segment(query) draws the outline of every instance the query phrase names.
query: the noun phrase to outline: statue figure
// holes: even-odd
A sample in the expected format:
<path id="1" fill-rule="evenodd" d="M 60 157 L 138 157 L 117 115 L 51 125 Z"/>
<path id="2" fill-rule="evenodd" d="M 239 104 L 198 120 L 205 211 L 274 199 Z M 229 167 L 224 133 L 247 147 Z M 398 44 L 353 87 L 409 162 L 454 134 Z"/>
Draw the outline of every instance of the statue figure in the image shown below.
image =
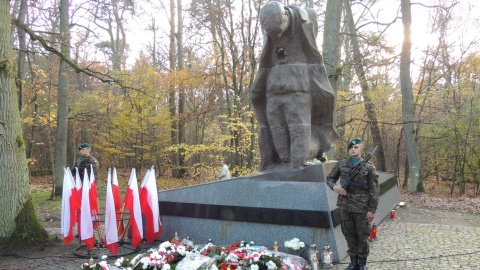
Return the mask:
<path id="1" fill-rule="evenodd" d="M 329 150 L 339 139 L 333 124 L 334 100 L 334 94 L 326 75 L 323 59 L 316 45 L 316 38 L 318 30 L 317 17 L 313 9 L 294 6 L 285 6 L 278 2 L 273 1 L 264 5 L 260 11 L 260 22 L 264 36 L 264 46 L 261 56 L 258 73 L 251 89 L 251 97 L 253 106 L 259 125 L 259 143 L 262 170 L 272 170 L 288 167 L 295 169 L 301 169 L 305 162 L 321 155 Z"/>

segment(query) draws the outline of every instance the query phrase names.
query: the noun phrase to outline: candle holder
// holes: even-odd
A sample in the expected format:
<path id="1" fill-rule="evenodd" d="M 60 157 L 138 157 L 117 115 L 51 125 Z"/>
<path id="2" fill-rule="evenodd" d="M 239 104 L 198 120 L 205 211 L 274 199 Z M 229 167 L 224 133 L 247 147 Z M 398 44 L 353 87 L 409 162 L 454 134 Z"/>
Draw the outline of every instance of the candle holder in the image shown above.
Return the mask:
<path id="1" fill-rule="evenodd" d="M 368 238 L 369 242 L 370 241 L 376 240 L 377 236 L 377 227 L 374 223 L 372 226 L 371 232 Z"/>
<path id="2" fill-rule="evenodd" d="M 332 263 L 332 259 L 333 253 L 332 253 L 329 245 L 325 245 L 323 253 L 323 267 L 324 269 L 328 269 L 333 267 Z"/>
<path id="3" fill-rule="evenodd" d="M 274 251 L 278 252 L 279 250 L 279 246 L 277 241 L 275 241 L 274 244 L 274 249 L 273 247 Z"/>
<path id="4" fill-rule="evenodd" d="M 394 219 L 395 217 L 395 210 L 391 210 L 390 215 L 391 219 Z"/>
<path id="5" fill-rule="evenodd" d="M 169 242 L 176 244 L 180 242 L 180 238 L 179 237 L 178 232 L 175 232 L 175 234 L 171 241 Z"/>

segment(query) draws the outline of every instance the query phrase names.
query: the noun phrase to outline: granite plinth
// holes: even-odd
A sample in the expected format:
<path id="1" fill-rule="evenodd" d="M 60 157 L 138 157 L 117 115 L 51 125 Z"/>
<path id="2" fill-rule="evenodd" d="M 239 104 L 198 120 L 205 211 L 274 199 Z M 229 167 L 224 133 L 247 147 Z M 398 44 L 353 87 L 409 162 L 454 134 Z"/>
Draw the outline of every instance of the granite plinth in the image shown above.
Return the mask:
<path id="1" fill-rule="evenodd" d="M 206 243 L 210 239 L 217 244 L 228 244 L 238 241 L 255 241 L 255 245 L 262 245 L 272 249 L 275 241 L 279 243 L 281 252 L 286 250 L 282 243 L 296 237 L 308 245 L 315 244 L 319 247 L 329 244 L 334 254 L 334 261 L 341 261 L 346 255 L 346 243 L 340 228 L 339 210 L 336 206 L 337 195 L 325 183 L 325 179 L 336 162 L 329 162 L 318 165 L 312 165 L 298 171 L 284 170 L 286 171 L 264 172 L 253 175 L 163 191 L 158 193 L 163 233 L 160 240 L 170 240 L 177 231 L 181 238 L 188 236 L 196 243 Z M 380 196 L 379 210 L 374 221 L 378 225 L 399 201 L 399 196 L 395 178 L 391 174 L 379 173 L 381 190 L 385 194 Z"/>

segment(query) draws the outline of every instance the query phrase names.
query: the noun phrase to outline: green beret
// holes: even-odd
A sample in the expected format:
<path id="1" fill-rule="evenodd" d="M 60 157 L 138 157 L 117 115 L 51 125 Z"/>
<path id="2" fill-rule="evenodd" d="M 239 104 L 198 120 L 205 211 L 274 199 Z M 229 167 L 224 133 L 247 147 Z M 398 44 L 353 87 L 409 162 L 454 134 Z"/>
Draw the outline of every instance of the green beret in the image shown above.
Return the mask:
<path id="1" fill-rule="evenodd" d="M 79 146 L 79 150 L 85 148 L 91 148 L 91 144 L 87 143 L 83 143 Z"/>
<path id="2" fill-rule="evenodd" d="M 350 141 L 348 144 L 348 151 L 353 145 L 360 144 L 362 143 L 362 140 L 359 138 L 355 138 L 351 140 Z"/>

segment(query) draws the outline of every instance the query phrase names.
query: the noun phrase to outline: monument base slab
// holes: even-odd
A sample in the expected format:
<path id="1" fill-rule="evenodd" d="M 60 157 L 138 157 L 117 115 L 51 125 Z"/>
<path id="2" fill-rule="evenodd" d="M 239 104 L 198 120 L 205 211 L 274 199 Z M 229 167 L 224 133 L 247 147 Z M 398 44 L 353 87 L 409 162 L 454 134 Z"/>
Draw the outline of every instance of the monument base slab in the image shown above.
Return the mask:
<path id="1" fill-rule="evenodd" d="M 266 172 L 253 175 L 163 191 L 158 193 L 163 233 L 159 240 L 170 240 L 176 232 L 183 238 L 189 236 L 194 243 L 206 243 L 211 239 L 214 244 L 226 245 L 239 241 L 254 241 L 256 245 L 261 245 L 273 250 L 274 242 L 278 242 L 281 251 L 287 252 L 284 242 L 297 237 L 307 245 L 314 244 L 321 250 L 325 245 L 329 245 L 334 255 L 334 261 L 338 262 L 347 256 L 347 245 L 340 228 L 339 210 L 336 206 L 337 195 L 324 182 L 336 162 L 332 161 L 294 171 L 290 170 Z M 374 223 L 379 224 L 400 201 L 396 178 L 391 174 L 379 172 L 380 200 Z"/>

